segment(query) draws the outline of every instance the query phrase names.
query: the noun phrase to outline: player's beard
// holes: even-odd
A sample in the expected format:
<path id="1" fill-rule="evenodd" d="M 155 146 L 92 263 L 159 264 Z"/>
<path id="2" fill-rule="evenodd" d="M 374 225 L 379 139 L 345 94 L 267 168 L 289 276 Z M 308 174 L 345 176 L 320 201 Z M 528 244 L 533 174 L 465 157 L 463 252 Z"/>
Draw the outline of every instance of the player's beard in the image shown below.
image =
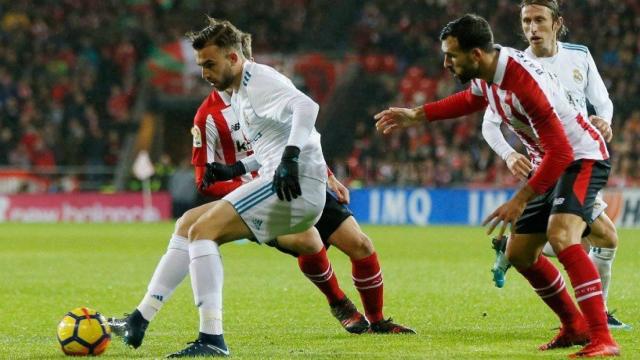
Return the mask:
<path id="1" fill-rule="evenodd" d="M 479 77 L 478 76 L 479 72 L 478 68 L 474 68 L 470 66 L 468 67 L 463 67 L 461 73 L 456 73 L 451 67 L 449 70 L 458 80 L 461 84 L 465 84 L 469 82 L 471 79 Z"/>
<path id="2" fill-rule="evenodd" d="M 226 91 L 233 83 L 234 77 L 231 68 L 228 68 L 222 75 L 219 81 L 215 83 L 214 82 L 214 87 L 219 91 Z"/>

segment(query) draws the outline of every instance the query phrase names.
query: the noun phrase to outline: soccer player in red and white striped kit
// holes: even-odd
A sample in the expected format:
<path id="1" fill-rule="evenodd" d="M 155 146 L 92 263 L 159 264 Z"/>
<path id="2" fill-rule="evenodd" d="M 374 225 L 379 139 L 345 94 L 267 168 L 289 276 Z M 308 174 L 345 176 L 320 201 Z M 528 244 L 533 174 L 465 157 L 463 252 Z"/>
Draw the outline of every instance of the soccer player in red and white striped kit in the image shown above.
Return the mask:
<path id="1" fill-rule="evenodd" d="M 300 270 L 327 297 L 332 313 L 347 331 L 353 333 L 394 333 L 415 334 L 413 330 L 383 317 L 383 278 L 377 255 L 370 239 L 361 230 L 349 209 L 344 204 L 349 202 L 349 192 L 329 170 L 328 186 L 334 191 L 327 191 L 327 197 L 322 216 L 316 225 L 326 249 L 332 244 L 350 257 L 352 264 L 352 276 L 354 284 L 360 295 L 364 307 L 366 318 L 359 312 L 340 287 L 324 249 L 318 254 L 299 256 L 279 246 L 277 242 L 267 243 L 283 252 L 297 257 Z M 221 198 L 256 177 L 256 173 L 233 176 L 234 166 L 252 154 L 250 141 L 247 140 L 231 107 L 229 94 L 214 89 L 204 100 L 196 113 L 191 131 L 193 138 L 192 161 L 195 171 L 196 186 L 201 194 L 215 198 Z M 149 283 L 147 292 L 135 310 L 124 318 L 108 318 L 115 335 L 122 336 L 125 343 L 135 348 L 141 345 L 147 326 L 189 272 L 188 233 L 190 226 L 202 214 L 212 207 L 214 203 L 208 203 L 187 211 L 177 222 L 167 250 L 157 266 L 153 276 Z M 251 59 L 251 36 L 245 33 L 242 39 L 243 52 L 247 58 Z M 213 170 L 216 181 L 212 181 Z"/>
<path id="2" fill-rule="evenodd" d="M 463 83 L 472 82 L 470 87 L 447 98 L 412 109 L 390 108 L 375 115 L 377 130 L 386 133 L 423 122 L 454 118 L 483 110 L 488 106 L 523 139 L 528 151 L 539 154 L 540 163 L 528 182 L 508 201 L 486 218 L 484 222 L 490 234 L 501 223 L 499 237 L 511 224 L 512 236 L 506 251 L 508 259 L 529 282 L 540 297 L 559 317 L 562 324 L 559 334 L 548 343 L 541 346 L 540 350 L 587 344 L 584 348 L 569 357 L 618 356 L 620 351 L 608 328 L 601 283 L 597 270 L 580 244 L 581 235 L 590 221 L 595 195 L 606 184 L 610 170 L 609 155 L 602 135 L 566 99 L 557 77 L 520 51 L 494 44 L 490 25 L 480 16 L 468 14 L 447 24 L 440 34 L 445 67 Z M 547 239 L 553 247 L 570 278 L 580 310 L 570 297 L 561 274 L 551 262 L 540 254 Z"/>

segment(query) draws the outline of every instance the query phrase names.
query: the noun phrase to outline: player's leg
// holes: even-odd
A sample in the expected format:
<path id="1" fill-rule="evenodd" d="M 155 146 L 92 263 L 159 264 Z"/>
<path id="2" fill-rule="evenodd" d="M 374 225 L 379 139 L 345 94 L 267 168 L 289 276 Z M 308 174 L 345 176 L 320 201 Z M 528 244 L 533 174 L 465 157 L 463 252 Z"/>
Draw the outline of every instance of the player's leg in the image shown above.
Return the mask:
<path id="1" fill-rule="evenodd" d="M 331 237 L 346 219 L 352 216 L 351 211 L 344 205 L 339 203 L 336 197 L 331 191 L 326 190 L 326 200 L 321 217 L 315 225 L 327 250 L 331 245 L 335 245 L 349 256 L 353 260 L 354 255 L 358 259 L 362 259 L 370 256 L 373 252 L 373 247 L 370 242 L 356 241 L 345 244 L 336 242 L 336 237 Z M 355 305 L 346 295 L 338 299 L 329 299 L 329 303 L 332 314 L 348 332 L 355 333 L 362 333 L 369 330 L 369 323 L 364 315 L 358 311 Z"/>
<path id="2" fill-rule="evenodd" d="M 617 248 L 618 242 L 616 227 L 606 213 L 602 212 L 591 225 L 591 232 L 587 238 L 591 245 L 589 253 L 589 257 L 596 267 L 601 278 L 603 295 L 606 309 L 607 307 L 608 294 L 611 281 L 611 271 Z M 607 321 L 610 329 L 617 329 L 632 330 L 631 326 L 622 322 L 615 317 L 612 312 L 607 309 Z"/>
<path id="3" fill-rule="evenodd" d="M 359 312 L 353 303 L 344 293 L 340 287 L 337 278 L 332 268 L 330 269 L 324 254 L 313 254 L 301 256 L 297 253 L 282 246 L 280 243 L 289 241 L 290 235 L 280 236 L 276 241 L 266 243 L 282 252 L 293 256 L 297 258 L 299 267 L 301 271 L 325 296 L 330 306 L 332 314 L 348 332 L 358 334 L 364 332 L 369 329 L 369 324 L 365 317 Z M 330 245 L 327 239 L 330 233 L 326 233 L 326 229 L 330 227 L 332 232 L 338 225 L 333 224 L 336 220 L 336 214 L 341 215 L 346 211 L 346 218 L 352 214 L 347 210 L 335 212 L 335 209 L 342 209 L 345 207 L 334 201 L 330 201 L 331 195 L 327 192 L 326 202 L 320 219 L 315 226 L 319 233 L 326 250 Z M 344 220 L 343 216 L 340 221 Z"/>
<path id="4" fill-rule="evenodd" d="M 559 318 L 561 322 L 561 329 L 558 335 L 548 343 L 538 347 L 542 350 L 571 346 L 575 344 L 582 344 L 588 341 L 585 322 L 577 307 L 566 288 L 564 280 L 558 269 L 545 257 L 540 255 L 541 249 L 547 241 L 546 231 L 554 193 L 554 189 L 550 189 L 547 193 L 540 195 L 529 202 L 516 224 L 515 230 L 507 244 L 506 253 L 508 259 L 518 271 L 527 279 L 538 295 L 551 309 Z"/>
<path id="5" fill-rule="evenodd" d="M 557 268 L 545 257 L 540 255 L 541 249 L 547 239 L 545 233 L 529 234 L 523 234 L 513 233 L 507 247 L 507 257 L 517 271 L 521 273 L 529 282 L 537 294 L 558 317 L 561 322 L 561 330 L 551 341 L 540 346 L 539 350 L 546 350 L 555 348 L 572 346 L 577 344 L 582 345 L 588 341 L 586 330 L 586 324 L 583 318 L 566 288 L 563 277 Z"/>
<path id="6" fill-rule="evenodd" d="M 588 331 L 591 347 L 597 346 L 616 347 L 612 352 L 617 352 L 617 345 L 612 338 L 607 327 L 607 320 L 602 293 L 602 288 L 598 272 L 581 245 L 580 236 L 585 226 L 583 219 L 576 214 L 552 214 L 549 222 L 548 239 L 558 256 L 558 260 L 562 263 L 570 279 L 579 306 L 588 326 Z"/>
<path id="7" fill-rule="evenodd" d="M 613 356 L 619 354 L 619 347 L 613 339 L 607 325 L 607 320 L 600 277 L 595 266 L 582 247 L 581 238 L 587 224 L 592 222 L 593 205 L 597 193 L 606 182 L 610 168 L 608 162 L 602 161 L 579 160 L 574 162 L 567 168 L 555 187 L 555 195 L 547 232 L 547 237 L 549 241 L 570 278 L 577 302 L 588 325 L 590 343 L 574 356 Z"/>
<path id="8" fill-rule="evenodd" d="M 363 315 L 358 312 L 354 305 L 343 292 L 339 285 L 338 280 L 329 261 L 324 245 L 320 241 L 321 247 L 318 251 L 305 254 L 296 252 L 299 269 L 325 296 L 333 314 L 348 332 L 359 334 L 367 330 L 369 325 Z M 292 242 L 298 237 L 294 235 L 287 235 L 278 237 L 278 248 L 293 251 L 288 249 L 293 249 Z M 317 234 L 317 229 L 313 226 L 313 231 Z"/>
<path id="9" fill-rule="evenodd" d="M 234 208 L 229 202 L 224 200 L 217 202 L 200 216 L 191 226 L 188 233 L 189 240 L 190 274 L 195 303 L 198 308 L 200 320 L 199 333 L 197 340 L 184 349 L 168 356 L 173 358 L 201 356 L 227 356 L 229 352 L 223 336 L 222 313 L 223 266 L 219 246 L 231 241 L 252 236 L 251 232 Z"/>
<path id="10" fill-rule="evenodd" d="M 591 231 L 587 238 L 591 246 L 589 252 L 589 257 L 596 267 L 600 276 L 602 283 L 603 298 L 606 306 L 611 278 L 611 270 L 618 243 L 617 232 L 615 226 L 606 214 L 602 213 L 591 225 Z"/>
<path id="11" fill-rule="evenodd" d="M 148 324 L 152 321 L 156 314 L 170 297 L 189 272 L 189 250 L 188 231 L 191 225 L 204 213 L 212 207 L 214 203 L 208 203 L 187 211 L 176 221 L 174 232 L 170 238 L 167 250 L 160 260 L 148 285 L 146 293 L 137 307 L 129 314 L 122 318 L 109 318 L 108 321 L 114 334 L 121 336 L 126 344 L 135 348 L 139 347 L 143 340 Z"/>
<path id="12" fill-rule="evenodd" d="M 325 200 L 324 196 L 325 182 L 300 176 L 300 185 L 303 195 L 291 201 L 280 201 L 272 189 L 272 178 L 261 177 L 235 190 L 198 218 L 189 231 L 190 272 L 194 297 L 200 313 L 200 332 L 197 340 L 182 350 L 170 355 L 170 357 L 225 356 L 229 354 L 223 335 L 222 322 L 222 300 L 223 268 L 218 246 L 235 239 L 252 237 L 262 244 L 279 236 L 291 233 L 303 233 L 297 240 L 284 244 L 292 250 L 304 255 L 313 253 L 323 248 L 319 236 L 312 231 L 305 233 L 319 218 Z"/>
<path id="13" fill-rule="evenodd" d="M 382 271 L 371 239 L 363 232 L 353 216 L 349 215 L 331 232 L 328 239 L 329 243 L 337 247 L 350 258 L 352 265 L 352 276 L 354 284 L 360 295 L 365 311 L 366 316 L 371 324 L 370 332 L 377 333 L 415 333 L 415 331 L 402 325 L 394 323 L 391 319 L 385 319 L 383 313 L 383 298 L 384 288 Z M 341 218 L 337 213 L 335 218 Z"/>

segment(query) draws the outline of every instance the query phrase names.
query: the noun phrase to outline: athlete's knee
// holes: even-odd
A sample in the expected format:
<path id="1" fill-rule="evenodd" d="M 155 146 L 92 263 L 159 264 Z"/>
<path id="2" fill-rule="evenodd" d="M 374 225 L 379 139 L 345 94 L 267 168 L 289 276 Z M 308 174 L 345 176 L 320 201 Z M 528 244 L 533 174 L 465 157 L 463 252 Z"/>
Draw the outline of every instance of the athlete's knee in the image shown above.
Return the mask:
<path id="1" fill-rule="evenodd" d="M 591 233 L 589 239 L 592 245 L 596 247 L 611 248 L 617 248 L 618 244 L 618 237 L 617 230 L 613 222 L 599 218 L 591 225 Z"/>
<path id="2" fill-rule="evenodd" d="M 188 234 L 188 239 L 192 242 L 196 240 L 205 239 L 211 240 L 218 243 L 220 232 L 214 227 L 210 226 L 209 222 L 201 217 L 197 220 L 189 227 Z"/>
<path id="3" fill-rule="evenodd" d="M 188 237 L 189 230 L 191 223 L 191 222 L 187 220 L 189 219 L 187 212 L 177 219 L 175 225 L 174 229 L 174 233 L 184 237 Z"/>
<path id="4" fill-rule="evenodd" d="M 370 238 L 365 234 L 361 231 L 358 231 L 356 235 L 351 237 L 351 243 L 349 248 L 350 250 L 348 255 L 351 259 L 358 260 L 369 256 L 373 254 L 375 250 L 372 242 Z"/>
<path id="5" fill-rule="evenodd" d="M 322 250 L 322 246 L 309 241 L 297 241 L 294 245 L 295 249 L 291 249 L 293 250 L 300 255 L 308 255 L 315 254 Z"/>
<path id="6" fill-rule="evenodd" d="M 573 245 L 581 243 L 581 237 L 586 225 L 582 219 L 574 215 L 566 214 L 560 214 L 558 215 L 552 215 L 549 221 L 549 225 L 546 233 L 547 239 L 557 254 L 566 248 Z"/>

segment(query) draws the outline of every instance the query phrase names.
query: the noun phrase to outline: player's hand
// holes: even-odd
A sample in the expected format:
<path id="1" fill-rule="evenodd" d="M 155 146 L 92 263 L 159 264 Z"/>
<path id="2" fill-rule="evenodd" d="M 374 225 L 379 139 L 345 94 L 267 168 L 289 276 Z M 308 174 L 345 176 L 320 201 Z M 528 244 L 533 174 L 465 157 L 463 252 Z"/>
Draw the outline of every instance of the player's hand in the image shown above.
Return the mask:
<path id="1" fill-rule="evenodd" d="M 528 158 L 524 155 L 514 151 L 507 157 L 506 162 L 509 169 L 513 175 L 523 180 L 527 179 L 529 175 L 533 168 L 531 163 Z"/>
<path id="2" fill-rule="evenodd" d="M 299 182 L 298 169 L 298 157 L 301 150 L 295 146 L 286 146 L 283 153 L 281 161 L 275 172 L 272 185 L 273 192 L 276 192 L 279 199 L 290 201 L 296 198 L 302 194 Z"/>
<path id="3" fill-rule="evenodd" d="M 336 175 L 332 175 L 328 177 L 327 185 L 337 196 L 339 203 L 344 204 L 349 204 L 350 200 L 350 194 L 349 189 L 342 184 L 335 176 Z"/>
<path id="4" fill-rule="evenodd" d="M 610 142 L 612 139 L 613 134 L 612 133 L 612 129 L 610 125 L 601 117 L 594 115 L 592 115 L 588 117 L 593 126 L 594 125 L 603 136 L 606 142 Z"/>
<path id="5" fill-rule="evenodd" d="M 507 225 L 510 225 L 512 233 L 515 229 L 515 226 L 518 219 L 523 213 L 528 201 L 535 196 L 535 193 L 531 187 L 527 184 L 522 188 L 508 201 L 499 207 L 484 220 L 482 224 L 484 226 L 489 225 L 487 232 L 488 236 L 492 233 L 498 224 L 502 223 L 499 232 L 498 237 L 502 237 L 506 230 Z"/>
<path id="6" fill-rule="evenodd" d="M 416 109 L 400 108 L 391 107 L 391 108 L 382 111 L 374 116 L 377 131 L 387 134 L 401 128 L 404 128 L 415 125 L 419 122 L 420 117 L 417 113 Z"/>
<path id="7" fill-rule="evenodd" d="M 215 162 L 206 164 L 206 170 L 201 185 L 203 189 L 207 188 L 211 185 L 218 181 L 223 181 L 230 180 L 237 176 L 243 175 L 246 171 L 243 162 L 239 161 L 232 165 L 227 165 Z"/>

